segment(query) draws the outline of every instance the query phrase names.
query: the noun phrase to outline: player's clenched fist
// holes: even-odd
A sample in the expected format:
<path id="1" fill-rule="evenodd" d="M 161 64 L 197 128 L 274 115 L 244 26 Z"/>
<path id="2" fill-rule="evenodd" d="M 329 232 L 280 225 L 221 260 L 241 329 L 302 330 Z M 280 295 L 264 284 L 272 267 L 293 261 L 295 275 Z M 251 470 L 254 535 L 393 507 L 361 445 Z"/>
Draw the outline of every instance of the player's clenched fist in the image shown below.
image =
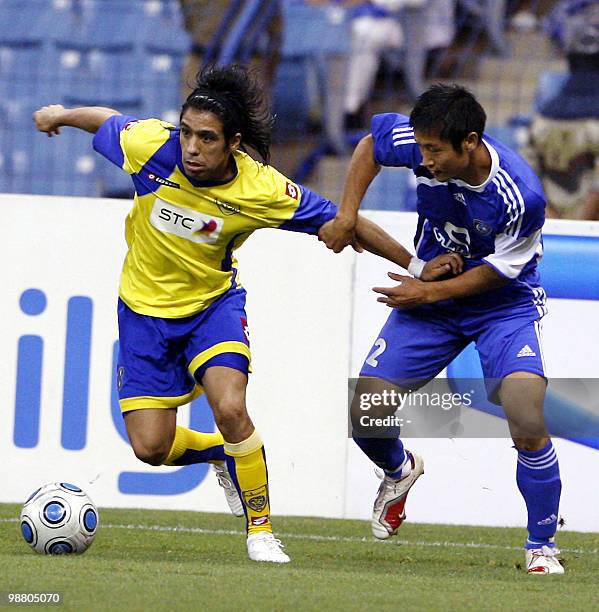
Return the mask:
<path id="1" fill-rule="evenodd" d="M 33 113 L 33 118 L 38 130 L 47 133 L 49 137 L 60 134 L 61 119 L 64 109 L 63 105 L 57 104 L 51 105 L 45 106 Z"/>

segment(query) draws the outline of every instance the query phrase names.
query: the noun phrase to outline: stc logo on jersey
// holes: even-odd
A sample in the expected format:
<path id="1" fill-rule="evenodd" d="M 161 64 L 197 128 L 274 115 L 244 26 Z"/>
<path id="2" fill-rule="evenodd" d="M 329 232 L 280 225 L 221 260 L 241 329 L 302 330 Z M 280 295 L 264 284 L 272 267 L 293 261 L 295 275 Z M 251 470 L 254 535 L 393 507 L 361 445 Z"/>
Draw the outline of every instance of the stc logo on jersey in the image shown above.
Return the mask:
<path id="1" fill-rule="evenodd" d="M 216 243 L 225 221 L 220 218 L 211 216 L 174 205 L 157 198 L 154 204 L 150 217 L 151 225 L 161 231 L 169 233 L 194 242 L 212 244 Z"/>
<path id="2" fill-rule="evenodd" d="M 107 406 L 96 400 L 99 395 L 97 385 L 90 403 L 90 374 L 92 370 L 93 300 L 86 296 L 69 297 L 66 307 L 66 330 L 64 360 L 60 365 L 46 359 L 53 351 L 53 346 L 46 347 L 43 336 L 30 334 L 18 337 L 14 414 L 13 445 L 22 449 L 33 449 L 39 446 L 42 421 L 42 407 L 53 412 L 52 417 L 60 421 L 60 446 L 66 451 L 83 451 L 88 445 L 88 436 L 94 432 L 93 422 L 97 419 L 103 420 L 109 413 L 117 435 L 125 444 L 129 444 L 118 400 L 118 375 L 117 371 L 118 343 L 103 337 L 102 341 L 111 342 L 111 368 L 106 368 L 105 393 L 101 396 L 110 398 Z M 107 464 L 107 473 L 113 467 L 120 494 L 175 495 L 192 490 L 204 480 L 208 471 L 207 464 L 184 466 L 168 473 L 152 471 L 118 472 L 118 465 Z M 49 327 L 56 324 L 46 311 L 48 301 L 45 292 L 31 287 L 21 294 L 19 303 L 21 314 L 31 317 L 47 317 Z M 190 405 L 190 428 L 210 432 L 215 430 L 213 415 L 203 395 Z M 63 365 L 64 369 L 62 389 L 62 403 L 52 402 L 44 385 L 45 380 L 56 376 Z M 104 440 L 107 445 L 119 442 Z M 44 446 L 52 441 L 42 440 Z"/>

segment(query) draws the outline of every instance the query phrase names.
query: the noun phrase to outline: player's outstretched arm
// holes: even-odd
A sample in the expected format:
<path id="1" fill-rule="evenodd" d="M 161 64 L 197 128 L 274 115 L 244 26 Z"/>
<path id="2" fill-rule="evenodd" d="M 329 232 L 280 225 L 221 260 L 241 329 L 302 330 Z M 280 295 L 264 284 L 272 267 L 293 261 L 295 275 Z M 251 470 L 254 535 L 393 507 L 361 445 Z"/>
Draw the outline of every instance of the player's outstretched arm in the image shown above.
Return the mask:
<path id="1" fill-rule="evenodd" d="M 463 267 L 463 260 L 457 253 L 449 253 L 438 256 L 426 262 L 413 255 L 377 224 L 361 215 L 358 215 L 356 226 L 356 236 L 358 244 L 370 252 L 390 261 L 407 270 L 414 276 L 424 281 L 433 281 L 449 274 L 457 275 L 462 273 Z"/>
<path id="2" fill-rule="evenodd" d="M 404 308 L 411 308 L 443 300 L 464 298 L 502 287 L 508 283 L 510 279 L 501 275 L 488 265 L 480 265 L 452 279 L 433 282 L 423 282 L 413 278 L 392 273 L 387 274 L 392 279 L 401 283 L 394 287 L 376 287 L 372 290 L 382 295 L 377 300 L 391 307 Z"/>
<path id="3" fill-rule="evenodd" d="M 380 167 L 375 161 L 373 139 L 371 133 L 360 141 L 355 149 L 349 164 L 341 202 L 337 215 L 331 224 L 324 226 L 319 233 L 319 237 L 328 247 L 337 253 L 341 252 L 345 247 L 355 241 L 355 233 L 359 208 L 365 193 L 371 183 L 380 171 Z"/>
<path id="4" fill-rule="evenodd" d="M 397 241 L 382 228 L 372 221 L 361 215 L 358 215 L 355 227 L 355 234 L 359 245 L 363 247 L 370 252 L 388 260 L 407 270 L 413 256 Z M 330 224 L 335 223 L 333 219 Z"/>
<path id="5" fill-rule="evenodd" d="M 78 128 L 91 133 L 96 133 L 102 124 L 111 116 L 120 114 L 117 110 L 104 107 L 85 107 L 70 109 L 58 104 L 43 107 L 33 113 L 33 119 L 38 130 L 47 133 L 49 137 L 60 134 L 60 128 L 65 126 Z"/>

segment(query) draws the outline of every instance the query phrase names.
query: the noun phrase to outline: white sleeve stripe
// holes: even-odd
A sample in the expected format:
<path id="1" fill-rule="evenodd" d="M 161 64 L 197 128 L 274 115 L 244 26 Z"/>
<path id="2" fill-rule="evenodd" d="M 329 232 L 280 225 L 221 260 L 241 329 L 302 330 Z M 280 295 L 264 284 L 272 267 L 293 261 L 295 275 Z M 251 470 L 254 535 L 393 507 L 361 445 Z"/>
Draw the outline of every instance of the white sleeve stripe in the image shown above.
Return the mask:
<path id="1" fill-rule="evenodd" d="M 405 126 L 407 127 L 395 128 L 391 131 L 395 134 L 405 132 L 409 132 L 413 133 L 413 128 L 409 126 Z"/>
<path id="2" fill-rule="evenodd" d="M 418 176 L 417 178 L 416 176 L 416 181 L 417 185 L 423 184 L 428 186 L 431 187 L 435 187 L 439 186 L 443 187 L 447 187 L 447 184 L 436 180 L 437 179 L 430 179 L 426 177 L 422 176 Z"/>
<path id="3" fill-rule="evenodd" d="M 510 200 L 512 204 L 511 209 L 512 207 L 505 233 L 509 235 L 515 235 L 515 231 L 519 215 L 520 214 L 518 202 L 512 189 L 507 184 L 504 177 L 498 172 L 496 176 L 497 184 L 501 185 L 507 196 Z"/>
<path id="4" fill-rule="evenodd" d="M 498 173 L 505 177 L 511 186 L 518 200 L 521 207 L 520 217 L 519 218 L 517 228 L 515 234 L 517 236 L 521 229 L 523 219 L 525 212 L 525 205 L 523 197 L 520 190 L 516 184 L 510 176 L 504 169 L 500 168 Z"/>
<path id="5" fill-rule="evenodd" d="M 400 140 L 394 141 L 394 146 L 397 146 L 407 144 L 414 144 L 417 142 L 413 139 L 408 139 L 406 140 Z"/>
<path id="6" fill-rule="evenodd" d="M 516 206 L 516 202 L 512 199 L 508 199 L 508 195 L 503 189 L 502 185 L 496 176 L 493 182 L 497 188 L 498 193 L 500 194 L 506 205 L 508 218 L 509 219 L 505 229 L 505 234 L 511 235 L 512 231 L 512 227 L 517 216 L 515 210 Z"/>
<path id="7" fill-rule="evenodd" d="M 414 138 L 414 133 L 403 133 L 399 134 L 394 134 L 392 137 L 394 141 L 397 140 L 408 138 Z"/>
<path id="8" fill-rule="evenodd" d="M 541 236 L 541 230 L 539 229 L 528 237 L 516 238 L 503 233 L 499 234 L 495 237 L 495 252 L 483 259 L 505 276 L 512 279 L 517 278 L 527 263 L 535 257 Z"/>
<path id="9" fill-rule="evenodd" d="M 503 176 L 498 173 L 496 176 L 497 186 L 501 185 L 506 195 L 510 199 L 511 205 L 511 210 L 508 209 L 509 219 L 504 232 L 509 235 L 515 236 L 518 225 L 518 222 L 521 217 L 521 209 L 512 189 L 507 185 Z"/>

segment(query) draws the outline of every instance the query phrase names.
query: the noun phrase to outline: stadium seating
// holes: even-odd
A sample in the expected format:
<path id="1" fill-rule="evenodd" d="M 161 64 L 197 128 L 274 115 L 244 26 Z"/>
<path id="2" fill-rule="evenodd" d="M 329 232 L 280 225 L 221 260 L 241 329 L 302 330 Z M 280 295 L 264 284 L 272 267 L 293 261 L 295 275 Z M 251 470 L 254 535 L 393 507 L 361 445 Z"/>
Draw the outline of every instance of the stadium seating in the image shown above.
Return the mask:
<path id="1" fill-rule="evenodd" d="M 376 178 L 370 186 L 364 198 L 362 206 L 363 209 L 416 211 L 416 185 L 414 176 L 412 172 L 404 168 L 398 168 L 386 167 L 381 170 Z"/>
<path id="2" fill-rule="evenodd" d="M 76 195 L 132 195 L 131 180 L 127 175 L 92 152 L 90 135 L 65 129 L 59 138 L 47 139 L 36 132 L 31 117 L 34 110 L 49 103 L 62 103 L 68 106 L 89 105 L 108 106 L 137 117 L 156 116 L 177 122 L 180 105 L 180 77 L 189 40 L 184 29 L 178 0 L 142 0 L 127 2 L 120 0 L 0 0 L 0 23 L 11 25 L 0 29 L 0 108 L 4 119 L 0 125 L 0 191 Z"/>
<path id="3" fill-rule="evenodd" d="M 343 82 L 344 61 L 332 70 L 331 63 L 334 58 L 344 58 L 349 46 L 348 26 L 341 13 L 334 8 L 309 6 L 302 2 L 288 1 L 283 3 L 284 24 L 282 54 L 273 95 L 273 104 L 280 132 L 287 134 L 305 133 L 309 120 L 311 101 L 309 95 L 310 83 L 314 83 L 313 91 L 319 98 L 324 124 L 325 138 L 334 149 L 343 150 L 341 97 Z"/>

